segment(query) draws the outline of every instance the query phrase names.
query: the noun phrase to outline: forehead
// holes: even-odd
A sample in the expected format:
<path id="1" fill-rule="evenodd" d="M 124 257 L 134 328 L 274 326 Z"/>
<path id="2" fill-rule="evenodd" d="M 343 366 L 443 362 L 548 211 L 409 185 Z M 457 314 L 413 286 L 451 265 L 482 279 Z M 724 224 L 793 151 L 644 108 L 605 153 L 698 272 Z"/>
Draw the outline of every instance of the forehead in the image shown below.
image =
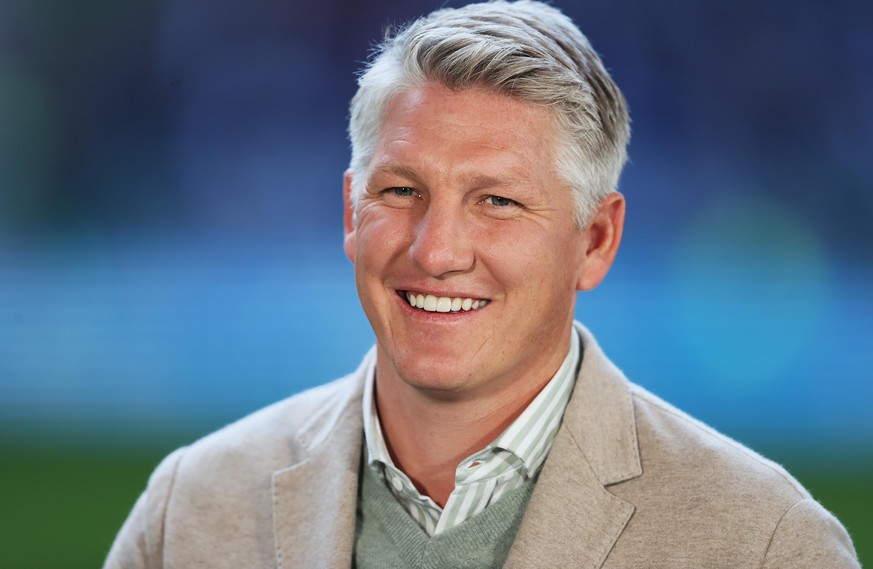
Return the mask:
<path id="1" fill-rule="evenodd" d="M 421 167 L 443 161 L 441 166 L 461 170 L 465 169 L 513 171 L 517 173 L 534 171 L 549 175 L 553 171 L 555 131 L 552 113 L 547 108 L 477 88 L 454 91 L 436 83 L 428 83 L 423 86 L 407 89 L 394 96 L 386 108 L 372 166 L 372 170 L 419 161 Z"/>

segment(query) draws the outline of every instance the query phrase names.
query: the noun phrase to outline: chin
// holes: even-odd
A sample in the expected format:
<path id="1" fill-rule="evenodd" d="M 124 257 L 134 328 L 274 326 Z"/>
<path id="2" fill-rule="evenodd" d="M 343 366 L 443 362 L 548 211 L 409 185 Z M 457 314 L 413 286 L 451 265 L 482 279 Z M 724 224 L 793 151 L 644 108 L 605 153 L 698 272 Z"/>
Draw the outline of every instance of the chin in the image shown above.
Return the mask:
<path id="1" fill-rule="evenodd" d="M 412 361 L 394 361 L 394 368 L 400 380 L 411 387 L 424 391 L 449 394 L 461 391 L 469 385 L 471 378 L 475 377 L 476 373 L 470 369 L 459 366 L 447 366 L 445 362 L 450 361 L 440 357 L 433 357 L 426 361 L 416 358 Z"/>

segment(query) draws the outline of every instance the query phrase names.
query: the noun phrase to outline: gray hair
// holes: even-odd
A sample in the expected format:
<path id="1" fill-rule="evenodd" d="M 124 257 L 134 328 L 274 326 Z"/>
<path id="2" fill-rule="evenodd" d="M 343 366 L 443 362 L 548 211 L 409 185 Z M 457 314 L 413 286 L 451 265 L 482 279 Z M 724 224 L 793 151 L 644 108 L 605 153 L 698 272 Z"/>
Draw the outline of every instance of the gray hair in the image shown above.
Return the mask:
<path id="1" fill-rule="evenodd" d="M 619 176 L 626 160 L 626 146 L 630 136 L 629 117 L 625 100 L 586 38 L 570 19 L 557 9 L 538 1 L 524 0 L 510 2 L 498 1 L 470 5 L 457 9 L 441 9 L 415 21 L 395 33 L 389 32 L 358 79 L 358 90 L 351 102 L 349 132 L 351 143 L 352 203 L 356 204 L 365 187 L 368 168 L 377 146 L 383 115 L 390 99 L 401 91 L 435 81 L 453 90 L 480 88 L 551 109 L 558 136 L 554 155 L 556 171 L 573 190 L 576 222 L 583 228 L 604 197 L 617 189 Z"/>

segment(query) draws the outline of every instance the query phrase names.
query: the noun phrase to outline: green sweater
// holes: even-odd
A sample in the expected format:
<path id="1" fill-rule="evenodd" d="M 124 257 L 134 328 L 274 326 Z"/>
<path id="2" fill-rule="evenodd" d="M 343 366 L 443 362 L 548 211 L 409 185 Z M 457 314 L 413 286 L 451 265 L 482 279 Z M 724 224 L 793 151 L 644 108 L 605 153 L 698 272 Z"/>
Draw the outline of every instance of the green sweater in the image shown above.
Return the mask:
<path id="1" fill-rule="evenodd" d="M 533 480 L 510 492 L 475 516 L 437 536 L 429 537 L 400 504 L 372 468 L 364 464 L 360 476 L 361 481 L 358 502 L 355 551 L 355 568 L 360 569 L 373 569 L 414 568 L 429 569 L 498 568 L 502 567 L 513 542 L 534 486 Z"/>

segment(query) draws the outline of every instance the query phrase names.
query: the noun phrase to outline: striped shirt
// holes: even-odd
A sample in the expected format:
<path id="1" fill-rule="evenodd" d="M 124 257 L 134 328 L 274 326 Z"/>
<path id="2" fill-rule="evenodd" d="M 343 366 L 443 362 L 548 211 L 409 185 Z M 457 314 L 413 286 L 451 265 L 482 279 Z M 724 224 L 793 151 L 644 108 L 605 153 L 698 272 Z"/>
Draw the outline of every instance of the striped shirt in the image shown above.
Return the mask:
<path id="1" fill-rule="evenodd" d="M 383 435 L 374 398 L 375 364 L 367 371 L 363 402 L 364 429 L 369 466 L 382 476 L 391 492 L 429 536 L 438 535 L 483 511 L 487 506 L 538 474 L 550 450 L 574 386 L 580 358 L 580 341 L 575 330 L 571 335 L 570 349 L 557 373 L 519 416 L 487 447 L 463 460 L 456 469 L 454 488 L 444 507 L 440 508 L 430 497 L 421 495 L 404 472 L 395 466 L 389 454 Z"/>

